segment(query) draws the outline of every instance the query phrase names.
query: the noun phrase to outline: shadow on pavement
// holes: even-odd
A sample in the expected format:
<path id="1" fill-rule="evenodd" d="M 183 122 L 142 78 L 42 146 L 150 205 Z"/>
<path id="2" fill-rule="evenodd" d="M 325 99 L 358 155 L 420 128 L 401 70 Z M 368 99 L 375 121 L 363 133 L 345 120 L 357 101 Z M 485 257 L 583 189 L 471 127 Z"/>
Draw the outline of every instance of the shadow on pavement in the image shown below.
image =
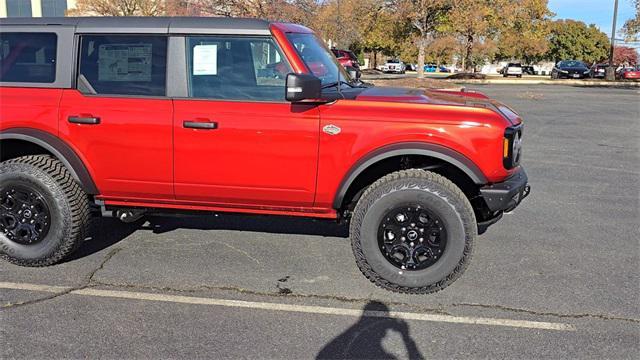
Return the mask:
<path id="1" fill-rule="evenodd" d="M 406 352 L 406 358 L 413 359 L 424 359 L 416 345 L 415 341 L 411 338 L 408 323 L 401 319 L 388 318 L 384 317 L 385 313 L 389 313 L 388 307 L 383 303 L 376 301 L 370 301 L 363 309 L 363 314 L 360 318 L 357 323 L 353 325 L 326 345 L 317 355 L 317 359 L 397 359 L 395 355 L 388 352 L 383 347 L 383 339 L 391 332 L 395 332 L 400 335 L 405 346 Z M 366 316 L 365 312 L 376 312 L 376 317 Z M 400 356 L 405 359 L 404 353 Z"/>
<path id="2" fill-rule="evenodd" d="M 348 238 L 348 229 L 346 225 L 341 225 L 331 220 L 289 217 L 228 214 L 217 214 L 215 215 L 191 215 L 147 216 L 133 223 L 125 223 L 113 218 L 98 218 L 94 219 L 89 236 L 76 252 L 71 255 L 65 262 L 76 260 L 90 255 L 112 246 L 139 230 L 150 230 L 157 235 L 179 229 L 216 230 L 226 230 L 260 232 L 282 234 L 292 234 Z"/>
<path id="3" fill-rule="evenodd" d="M 348 229 L 346 225 L 341 225 L 332 220 L 328 220 L 293 217 L 226 214 L 215 214 L 217 215 L 181 216 L 170 216 L 164 217 L 154 216 L 145 217 L 149 222 L 149 226 L 144 228 L 151 229 L 156 235 L 178 229 L 223 230 L 249 231 L 282 234 L 293 234 L 338 237 L 348 237 Z"/>
<path id="4" fill-rule="evenodd" d="M 113 218 L 94 218 L 88 236 L 77 251 L 73 252 L 70 257 L 64 261 L 67 262 L 79 259 L 93 254 L 111 246 L 121 241 L 136 231 L 140 229 L 145 220 L 141 220 L 127 224 Z"/>

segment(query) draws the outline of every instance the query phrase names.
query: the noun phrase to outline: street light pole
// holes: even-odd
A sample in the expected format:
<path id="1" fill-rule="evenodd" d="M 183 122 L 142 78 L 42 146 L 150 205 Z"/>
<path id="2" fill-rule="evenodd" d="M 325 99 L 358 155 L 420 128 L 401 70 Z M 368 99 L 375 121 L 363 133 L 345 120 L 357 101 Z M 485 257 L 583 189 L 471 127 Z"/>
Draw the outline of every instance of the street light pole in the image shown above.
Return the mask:
<path id="1" fill-rule="evenodd" d="M 606 70 L 606 79 L 611 81 L 615 80 L 615 76 L 614 53 L 615 42 L 616 26 L 617 18 L 618 4 L 618 0 L 614 0 L 614 8 L 612 28 L 611 37 L 611 44 L 609 58 L 609 65 Z"/>

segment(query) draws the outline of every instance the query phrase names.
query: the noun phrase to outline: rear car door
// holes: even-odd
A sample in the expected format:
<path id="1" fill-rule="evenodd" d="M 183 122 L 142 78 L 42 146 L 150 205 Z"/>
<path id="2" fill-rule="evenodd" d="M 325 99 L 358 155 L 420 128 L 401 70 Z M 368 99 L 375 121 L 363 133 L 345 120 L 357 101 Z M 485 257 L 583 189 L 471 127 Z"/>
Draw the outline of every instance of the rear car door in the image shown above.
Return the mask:
<path id="1" fill-rule="evenodd" d="M 77 79 L 77 89 L 64 90 L 59 113 L 59 135 L 76 150 L 92 173 L 98 188 L 105 199 L 173 199 L 172 156 L 172 101 L 166 97 L 167 35 L 127 35 L 96 34 L 79 36 L 80 46 Z"/>
<path id="2" fill-rule="evenodd" d="M 314 200 L 317 166 L 319 128 L 319 112 L 315 105 L 296 105 L 285 101 L 285 77 L 292 69 L 275 42 L 268 36 L 193 36 L 185 38 L 188 95 L 187 99 L 174 99 L 175 189 L 177 199 L 226 206 L 286 208 L 312 206 Z"/>

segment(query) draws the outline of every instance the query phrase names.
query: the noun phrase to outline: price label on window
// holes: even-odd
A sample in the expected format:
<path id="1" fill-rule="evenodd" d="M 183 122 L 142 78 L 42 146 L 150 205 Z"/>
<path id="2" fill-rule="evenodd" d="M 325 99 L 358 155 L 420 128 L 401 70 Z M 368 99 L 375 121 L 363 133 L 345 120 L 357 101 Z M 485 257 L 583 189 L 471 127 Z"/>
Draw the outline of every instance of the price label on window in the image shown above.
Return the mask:
<path id="1" fill-rule="evenodd" d="M 198 45 L 194 47 L 193 54 L 193 76 L 206 75 L 217 75 L 217 44 L 208 44 L 206 45 Z"/>

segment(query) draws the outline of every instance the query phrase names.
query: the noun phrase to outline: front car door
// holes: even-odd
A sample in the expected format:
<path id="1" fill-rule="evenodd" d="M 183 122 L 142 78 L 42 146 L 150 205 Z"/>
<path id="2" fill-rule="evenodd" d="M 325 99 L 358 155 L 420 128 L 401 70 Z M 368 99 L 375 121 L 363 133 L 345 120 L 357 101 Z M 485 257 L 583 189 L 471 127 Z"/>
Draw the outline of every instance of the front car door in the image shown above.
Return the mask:
<path id="1" fill-rule="evenodd" d="M 174 100 L 174 170 L 176 199 L 189 202 L 248 208 L 300 208 L 313 206 L 315 192 L 319 134 L 319 113 L 316 106 L 292 104 L 285 101 L 285 78 L 292 68 L 271 36 L 217 36 L 189 36 L 185 38 L 188 98 Z"/>

